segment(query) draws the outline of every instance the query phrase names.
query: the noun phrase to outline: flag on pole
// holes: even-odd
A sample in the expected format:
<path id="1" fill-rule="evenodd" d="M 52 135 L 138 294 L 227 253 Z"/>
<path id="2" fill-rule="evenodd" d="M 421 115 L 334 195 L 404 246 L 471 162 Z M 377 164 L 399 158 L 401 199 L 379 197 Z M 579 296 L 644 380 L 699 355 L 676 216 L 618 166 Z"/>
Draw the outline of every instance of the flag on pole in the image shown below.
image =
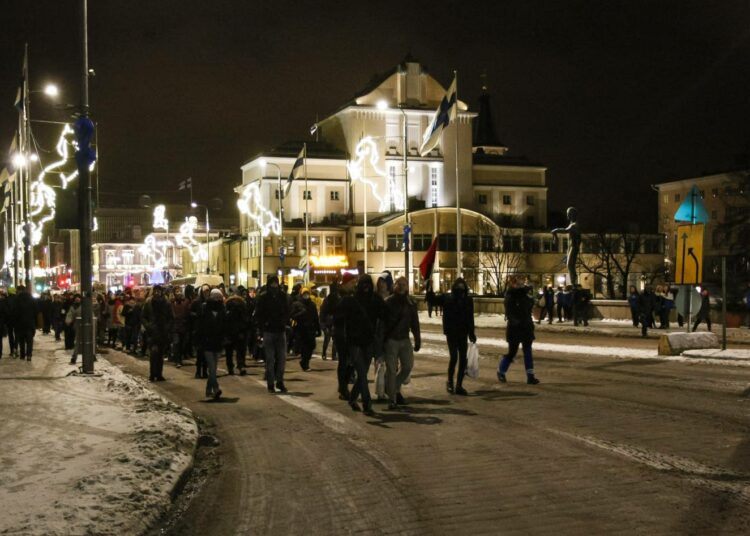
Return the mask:
<path id="1" fill-rule="evenodd" d="M 444 129 L 448 127 L 451 121 L 455 120 L 457 113 L 457 82 L 455 77 L 443 98 L 423 136 L 423 140 L 419 150 L 420 156 L 425 156 L 439 143 L 441 135 Z"/>
<path id="2" fill-rule="evenodd" d="M 10 177 L 6 168 L 3 168 L 0 172 L 0 182 L 2 185 L 2 192 L 0 195 L 0 214 L 4 213 L 10 205 L 11 197 L 11 182 Z"/>
<path id="3" fill-rule="evenodd" d="M 424 257 L 419 266 L 421 278 L 424 280 L 428 279 L 431 276 L 433 269 L 436 256 L 438 242 L 438 238 L 435 237 L 431 245 L 427 251 Z"/>
<path id="4" fill-rule="evenodd" d="M 23 111 L 23 106 L 24 108 L 22 89 L 20 86 L 17 90 L 17 94 L 14 102 L 14 106 L 16 107 L 19 112 Z"/>
<path id="5" fill-rule="evenodd" d="M 303 169 L 306 157 L 306 144 L 301 150 L 299 154 L 292 167 L 292 169 L 288 178 L 284 192 L 284 198 L 288 195 L 290 189 L 293 181 L 298 177 L 299 172 Z"/>
<path id="6" fill-rule="evenodd" d="M 192 178 L 190 177 L 185 180 L 181 181 L 180 182 L 178 186 L 178 190 L 182 191 L 180 190 L 192 189 Z"/>

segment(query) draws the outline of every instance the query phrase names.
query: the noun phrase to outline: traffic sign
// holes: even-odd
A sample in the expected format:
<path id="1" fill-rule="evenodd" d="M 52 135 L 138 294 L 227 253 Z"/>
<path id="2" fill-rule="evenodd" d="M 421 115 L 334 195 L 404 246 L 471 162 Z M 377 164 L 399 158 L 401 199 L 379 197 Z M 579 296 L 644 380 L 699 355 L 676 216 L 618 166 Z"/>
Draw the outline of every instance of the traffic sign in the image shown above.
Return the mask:
<path id="1" fill-rule="evenodd" d="M 694 185 L 683 203 L 679 207 L 674 216 L 674 220 L 678 222 L 688 222 L 692 224 L 701 223 L 706 224 L 710 220 L 698 187 Z"/>
<path id="2" fill-rule="evenodd" d="M 677 242 L 675 276 L 675 284 L 696 285 L 702 282 L 702 275 L 703 263 L 702 261 L 703 251 L 704 224 L 698 224 L 694 225 L 680 225 L 677 229 Z"/>

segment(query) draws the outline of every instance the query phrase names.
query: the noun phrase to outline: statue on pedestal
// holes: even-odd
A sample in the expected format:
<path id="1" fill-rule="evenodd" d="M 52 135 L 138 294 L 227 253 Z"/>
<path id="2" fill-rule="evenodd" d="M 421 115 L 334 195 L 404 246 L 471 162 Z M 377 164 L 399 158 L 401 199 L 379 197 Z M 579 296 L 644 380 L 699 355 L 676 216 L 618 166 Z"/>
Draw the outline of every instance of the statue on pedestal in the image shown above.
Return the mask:
<path id="1" fill-rule="evenodd" d="M 552 230 L 553 240 L 553 245 L 557 247 L 557 234 L 566 232 L 569 236 L 569 242 L 566 260 L 566 265 L 568 269 L 570 280 L 570 284 L 574 286 L 578 284 L 578 278 L 576 268 L 578 255 L 580 251 L 581 239 L 581 234 L 577 222 L 577 209 L 574 207 L 569 207 L 566 212 L 567 217 L 569 224 L 566 228 L 557 228 Z"/>

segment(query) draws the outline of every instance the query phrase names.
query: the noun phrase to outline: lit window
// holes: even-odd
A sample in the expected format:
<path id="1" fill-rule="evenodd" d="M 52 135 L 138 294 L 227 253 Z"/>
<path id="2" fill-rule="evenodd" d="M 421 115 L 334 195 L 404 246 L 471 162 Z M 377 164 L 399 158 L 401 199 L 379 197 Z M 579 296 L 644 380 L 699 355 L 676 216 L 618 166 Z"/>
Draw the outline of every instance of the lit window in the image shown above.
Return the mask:
<path id="1" fill-rule="evenodd" d="M 320 236 L 314 235 L 316 236 L 311 235 L 309 239 L 310 243 L 310 255 L 321 256 L 320 240 Z"/>
<path id="2" fill-rule="evenodd" d="M 435 167 L 430 167 L 430 198 L 432 207 L 438 207 L 438 169 Z"/>
<path id="3" fill-rule="evenodd" d="M 343 237 L 341 236 L 325 236 L 326 246 L 326 255 L 344 255 Z"/>

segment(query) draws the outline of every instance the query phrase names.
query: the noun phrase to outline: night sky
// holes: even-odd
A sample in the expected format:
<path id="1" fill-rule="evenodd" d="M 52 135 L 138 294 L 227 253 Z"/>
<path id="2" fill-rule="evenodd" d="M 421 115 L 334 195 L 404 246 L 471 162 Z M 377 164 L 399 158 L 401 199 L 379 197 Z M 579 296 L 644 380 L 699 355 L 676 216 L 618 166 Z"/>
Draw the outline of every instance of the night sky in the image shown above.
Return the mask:
<path id="1" fill-rule="evenodd" d="M 620 212 L 653 227 L 656 219 L 656 197 L 649 184 L 737 167 L 750 149 L 748 72 L 750 68 L 750 4 L 746 1 L 581 1 L 403 2 L 289 2 L 134 0 L 89 0 L 90 61 L 97 74 L 91 84 L 92 116 L 99 124 L 101 188 L 109 201 L 135 202 L 134 194 L 149 190 L 173 191 L 184 177 L 193 177 L 197 199 L 219 196 L 233 206 L 231 188 L 240 182 L 240 166 L 257 152 L 291 139 L 306 139 L 311 123 L 336 109 L 367 84 L 374 74 L 393 68 L 409 52 L 446 86 L 454 69 L 459 71 L 459 97 L 476 110 L 482 72 L 486 69 L 498 136 L 516 154 L 547 165 L 551 209 L 559 210 L 572 203 L 583 208 L 582 217 Z M 0 155 L 10 144 L 16 119 L 13 103 L 19 81 L 24 40 L 30 44 L 32 90 L 53 79 L 63 88 L 62 103 L 79 102 L 78 1 L 3 1 L 0 40 Z M 34 96 L 31 113 L 37 118 L 64 119 L 67 113 Z M 34 126 L 40 141 L 50 136 L 49 127 Z"/>

